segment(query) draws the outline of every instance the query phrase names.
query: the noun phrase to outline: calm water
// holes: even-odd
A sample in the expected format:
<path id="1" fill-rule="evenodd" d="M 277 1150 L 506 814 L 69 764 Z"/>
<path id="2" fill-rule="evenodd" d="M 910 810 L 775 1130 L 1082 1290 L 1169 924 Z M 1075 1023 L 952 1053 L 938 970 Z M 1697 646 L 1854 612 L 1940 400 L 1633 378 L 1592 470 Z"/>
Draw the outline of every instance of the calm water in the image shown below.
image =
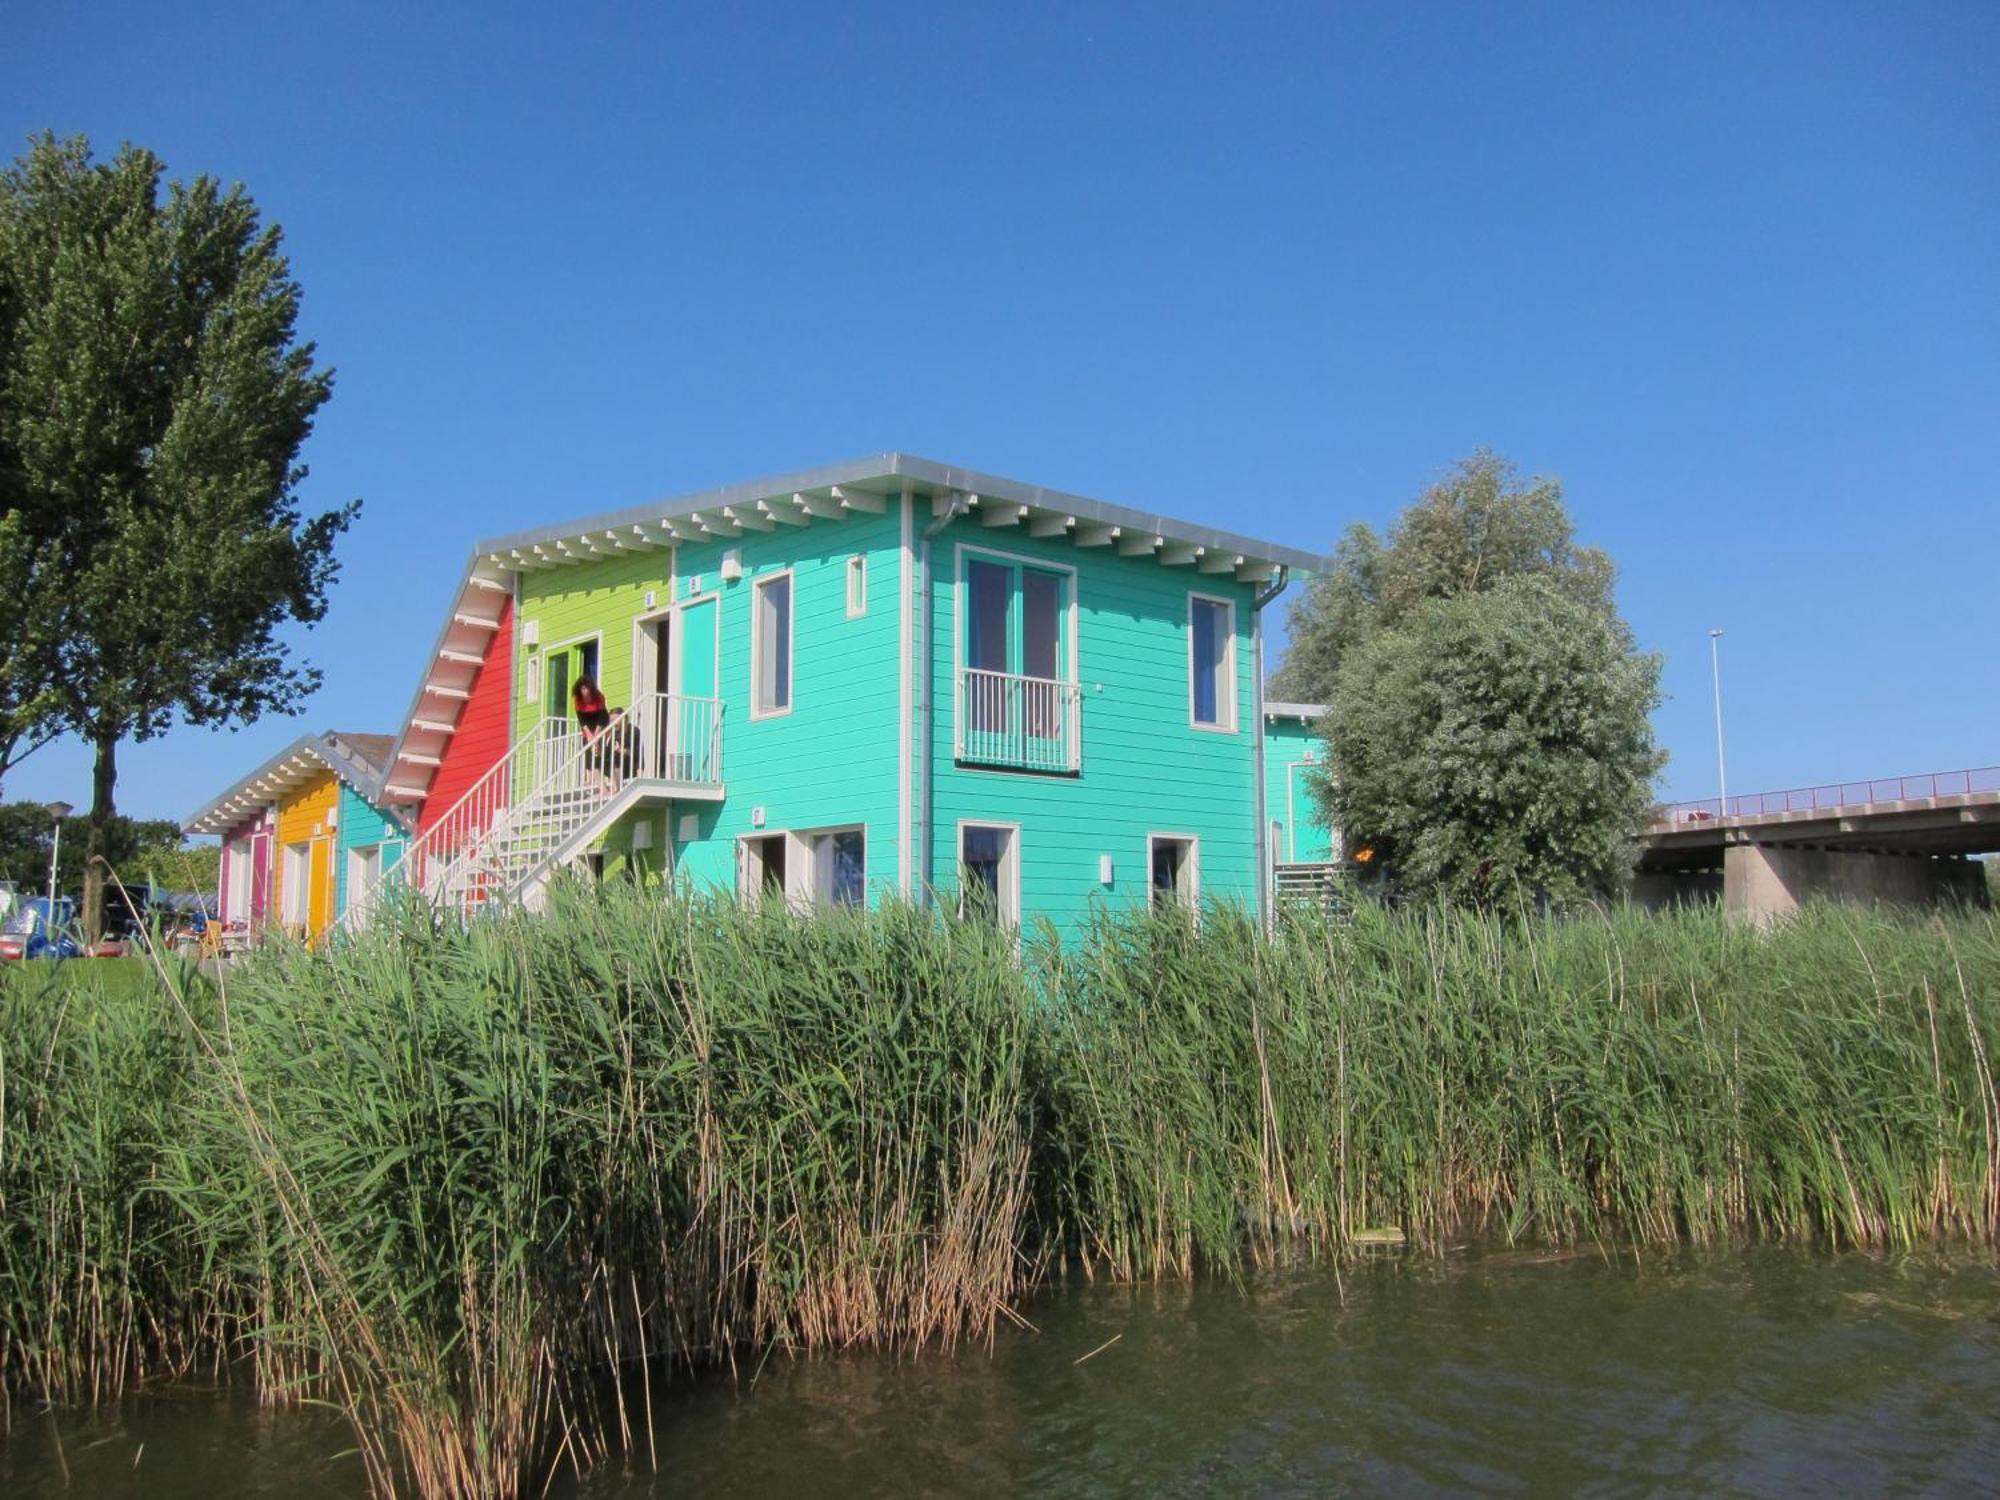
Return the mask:
<path id="1" fill-rule="evenodd" d="M 575 1500 L 627 1500 L 656 1495 L 1037 1495 L 1963 1495 L 2000 1494 L 2000 1276 L 1991 1265 L 1922 1258 L 1887 1261 L 1766 1252 L 1628 1263 L 1501 1254 L 1439 1265 L 1383 1260 L 1345 1273 L 1301 1272 L 1234 1287 L 1062 1290 L 1027 1309 L 1038 1331 L 1007 1334 L 995 1349 L 907 1360 L 860 1355 L 770 1362 L 751 1380 L 684 1383 L 653 1414 L 664 1474 L 601 1474 L 563 1493 Z M 21 1410 L 0 1458 L 0 1495 L 65 1494 L 54 1450 L 59 1436 L 73 1494 L 201 1497 L 354 1495 L 360 1479 L 337 1424 L 205 1399 L 143 1403 L 116 1414 L 52 1422 Z"/>

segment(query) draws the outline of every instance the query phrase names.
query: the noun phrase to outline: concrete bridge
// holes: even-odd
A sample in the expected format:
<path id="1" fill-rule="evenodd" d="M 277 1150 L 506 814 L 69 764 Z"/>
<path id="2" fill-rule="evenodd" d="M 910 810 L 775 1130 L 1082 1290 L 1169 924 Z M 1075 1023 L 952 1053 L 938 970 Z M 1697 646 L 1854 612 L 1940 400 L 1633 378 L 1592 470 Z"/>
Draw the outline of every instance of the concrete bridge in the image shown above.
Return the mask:
<path id="1" fill-rule="evenodd" d="M 1796 789 L 1676 804 L 1662 808 L 1644 834 L 1633 898 L 1651 905 L 1720 894 L 1726 913 L 1739 920 L 1768 924 L 1812 898 L 1904 905 L 1933 904 L 1945 900 L 1986 901 L 1983 872 L 1969 855 L 2000 852 L 2000 766 Z"/>

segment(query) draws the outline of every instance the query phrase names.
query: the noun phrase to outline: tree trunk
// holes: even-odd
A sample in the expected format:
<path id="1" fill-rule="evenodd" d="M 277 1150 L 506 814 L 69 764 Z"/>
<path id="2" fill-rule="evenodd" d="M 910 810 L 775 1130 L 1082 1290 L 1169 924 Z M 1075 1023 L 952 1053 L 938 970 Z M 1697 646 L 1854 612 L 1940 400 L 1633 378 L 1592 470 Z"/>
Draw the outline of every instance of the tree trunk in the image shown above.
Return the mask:
<path id="1" fill-rule="evenodd" d="M 106 867 L 97 861 L 105 848 L 107 831 L 115 812 L 114 797 L 116 778 L 115 753 L 119 735 L 101 732 L 94 737 L 93 800 L 89 816 L 84 876 L 82 921 L 86 940 L 93 944 L 103 936 L 106 881 Z"/>

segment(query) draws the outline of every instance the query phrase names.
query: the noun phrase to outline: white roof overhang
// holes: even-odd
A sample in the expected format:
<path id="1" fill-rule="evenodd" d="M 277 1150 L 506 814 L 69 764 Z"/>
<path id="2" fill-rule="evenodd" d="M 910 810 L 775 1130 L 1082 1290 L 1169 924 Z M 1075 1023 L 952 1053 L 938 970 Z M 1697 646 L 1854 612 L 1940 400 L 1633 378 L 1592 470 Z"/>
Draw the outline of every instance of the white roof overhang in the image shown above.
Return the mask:
<path id="1" fill-rule="evenodd" d="M 482 541 L 475 550 L 475 563 L 496 570 L 535 571 L 568 567 L 619 554 L 743 536 L 745 532 L 838 521 L 855 513 L 882 513 L 891 500 L 906 495 L 928 504 L 933 518 L 959 511 L 994 529 L 1020 529 L 1037 538 L 1067 538 L 1079 547 L 1112 547 L 1122 556 L 1150 556 L 1162 565 L 1254 583 L 1269 582 L 1283 570 L 1294 576 L 1317 573 L 1325 560 L 1319 555 L 1152 513 L 893 452 L 870 458 L 752 481 Z"/>

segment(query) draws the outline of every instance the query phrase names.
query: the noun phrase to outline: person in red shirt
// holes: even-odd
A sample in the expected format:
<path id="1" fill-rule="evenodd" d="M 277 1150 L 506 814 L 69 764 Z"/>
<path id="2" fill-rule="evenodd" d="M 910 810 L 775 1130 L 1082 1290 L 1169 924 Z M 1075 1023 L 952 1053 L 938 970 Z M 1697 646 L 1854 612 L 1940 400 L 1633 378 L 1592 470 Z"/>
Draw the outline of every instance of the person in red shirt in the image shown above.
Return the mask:
<path id="1" fill-rule="evenodd" d="M 593 785 L 601 790 L 608 770 L 607 743 L 603 738 L 611 723 L 611 713 L 606 699 L 593 677 L 581 674 L 571 688 L 572 708 L 585 745 L 584 766 Z"/>

